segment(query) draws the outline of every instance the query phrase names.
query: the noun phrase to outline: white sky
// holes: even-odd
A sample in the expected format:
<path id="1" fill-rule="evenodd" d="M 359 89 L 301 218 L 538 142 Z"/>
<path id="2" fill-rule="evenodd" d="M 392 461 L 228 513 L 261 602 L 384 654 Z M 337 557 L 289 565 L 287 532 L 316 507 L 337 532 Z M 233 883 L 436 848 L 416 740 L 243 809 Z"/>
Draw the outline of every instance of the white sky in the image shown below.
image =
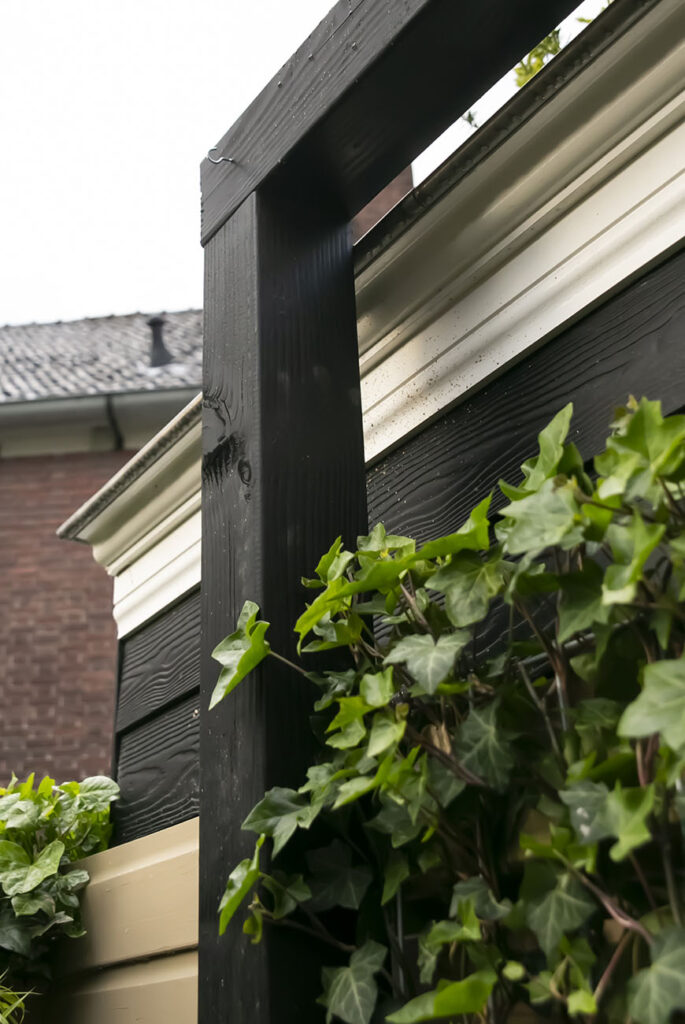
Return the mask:
<path id="1" fill-rule="evenodd" d="M 202 253 L 199 243 L 199 162 L 327 12 L 333 0 L 169 0 L 0 0 L 0 323 L 62 320 L 142 310 L 149 313 L 202 306 Z M 463 123 L 451 131 L 414 166 L 418 180 L 431 171 L 470 131 Z M 481 121 L 512 91 L 511 79 L 474 107 Z M 584 0 L 580 13 L 597 13 L 602 0 Z M 568 39 L 577 28 L 568 26 L 561 38 Z"/>

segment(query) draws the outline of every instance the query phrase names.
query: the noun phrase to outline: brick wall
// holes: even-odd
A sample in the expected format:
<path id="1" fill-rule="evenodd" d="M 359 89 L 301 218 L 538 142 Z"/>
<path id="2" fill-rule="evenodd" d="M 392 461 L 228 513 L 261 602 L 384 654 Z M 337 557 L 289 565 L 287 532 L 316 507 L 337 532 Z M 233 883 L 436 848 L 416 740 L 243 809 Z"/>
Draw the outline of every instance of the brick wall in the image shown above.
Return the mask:
<path id="1" fill-rule="evenodd" d="M 56 538 L 54 530 L 124 464 L 131 453 L 107 452 L 0 460 L 0 784 L 6 784 L 12 770 L 22 779 L 31 771 L 62 781 L 110 771 L 116 672 L 116 638 L 112 614 L 112 581 L 93 559 L 90 547 Z"/>

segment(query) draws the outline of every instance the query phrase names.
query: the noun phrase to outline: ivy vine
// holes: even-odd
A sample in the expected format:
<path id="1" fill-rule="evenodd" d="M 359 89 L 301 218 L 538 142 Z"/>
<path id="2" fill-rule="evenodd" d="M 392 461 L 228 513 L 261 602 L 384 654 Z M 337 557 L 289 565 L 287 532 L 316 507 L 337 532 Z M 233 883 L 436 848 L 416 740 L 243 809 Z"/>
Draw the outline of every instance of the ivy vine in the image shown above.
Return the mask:
<path id="1" fill-rule="evenodd" d="M 663 417 L 659 403 L 643 400 L 618 411 L 603 452 L 587 465 L 568 436 L 573 407 L 565 407 L 539 436 L 539 453 L 524 464 L 519 485 L 499 484 L 506 503 L 495 516 L 485 498 L 457 532 L 419 545 L 378 525 L 349 551 L 338 537 L 304 585 L 316 592 L 295 625 L 299 654 L 349 648 L 349 668 L 320 673 L 292 664 L 317 690 L 312 719 L 321 750 L 298 790 L 275 786 L 253 809 L 242 826 L 258 835 L 254 853 L 231 871 L 220 908 L 221 932 L 247 903 L 243 931 L 258 943 L 267 927 L 291 927 L 309 932 L 330 949 L 331 963 L 323 971 L 321 1001 L 329 1022 L 406 1024 L 448 1018 L 497 1024 L 517 1017 L 641 1024 L 666 1024 L 685 1007 L 684 847 L 685 697 L 685 416 Z M 224 698 L 272 652 L 256 604 L 246 602 L 235 631 L 213 651 L 222 668 L 211 705 Z M 309 831 L 308 846 L 296 863 L 282 851 L 296 831 Z M 267 843 L 272 867 L 259 864 Z"/>

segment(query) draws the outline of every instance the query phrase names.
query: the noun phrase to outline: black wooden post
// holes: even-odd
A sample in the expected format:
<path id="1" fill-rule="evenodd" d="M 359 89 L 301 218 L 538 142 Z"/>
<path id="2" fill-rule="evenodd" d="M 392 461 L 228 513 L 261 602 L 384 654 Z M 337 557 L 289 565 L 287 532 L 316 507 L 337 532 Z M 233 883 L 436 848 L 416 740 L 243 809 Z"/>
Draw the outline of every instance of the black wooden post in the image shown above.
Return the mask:
<path id="1" fill-rule="evenodd" d="M 273 625 L 269 636 L 277 650 L 292 650 L 292 624 L 303 605 L 299 577 L 308 572 L 339 531 L 352 541 L 365 525 L 365 494 L 351 248 L 346 220 L 325 196 L 275 183 L 255 191 L 211 240 L 206 250 L 207 300 L 205 311 L 205 404 L 203 478 L 203 678 L 210 681 L 218 674 L 208 652 L 233 626 L 244 599 L 254 599 Z M 252 849 L 255 837 L 239 831 L 243 818 L 271 784 L 301 785 L 308 746 L 306 736 L 311 695 L 276 664 L 268 664 L 210 713 L 203 713 L 201 732 L 201 949 L 199 1021 L 305 1021 L 311 1013 L 312 997 L 299 943 L 268 935 L 260 946 L 252 949 L 237 928 L 230 929 L 216 958 L 206 953 L 217 946 L 217 904 L 229 869 Z M 278 987 L 288 998 L 275 1008 Z"/>
<path id="2" fill-rule="evenodd" d="M 351 543 L 365 524 L 365 487 L 352 259 L 347 222 L 419 152 L 573 8 L 575 0 L 481 0 L 476 5 L 446 0 L 342 0 L 218 145 L 216 154 L 232 162 L 203 164 L 203 241 L 206 253 L 203 467 L 202 688 L 201 742 L 199 1024 L 299 1024 L 313 1018 L 311 959 L 295 941 L 270 938 L 251 949 L 235 926 L 219 941 L 216 906 L 228 871 L 251 849 L 251 837 L 240 831 L 240 823 L 266 787 L 300 782 L 307 750 L 309 696 L 278 667 L 268 664 L 211 712 L 206 711 L 218 672 L 210 651 L 232 628 L 244 599 L 254 599 L 272 624 L 271 643 L 286 650 L 292 641 L 291 626 L 303 600 L 298 581 L 339 532 Z"/>

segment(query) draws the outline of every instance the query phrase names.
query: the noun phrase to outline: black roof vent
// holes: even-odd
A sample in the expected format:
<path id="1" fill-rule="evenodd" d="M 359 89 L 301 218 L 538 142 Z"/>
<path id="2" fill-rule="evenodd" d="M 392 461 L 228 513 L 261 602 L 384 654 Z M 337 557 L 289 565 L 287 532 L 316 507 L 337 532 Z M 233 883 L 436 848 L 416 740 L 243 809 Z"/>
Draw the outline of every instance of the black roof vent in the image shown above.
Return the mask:
<path id="1" fill-rule="evenodd" d="M 167 322 L 160 316 L 153 316 L 147 322 L 152 331 L 152 340 L 150 354 L 150 367 L 157 367 L 165 365 L 173 361 L 173 357 L 164 345 L 163 336 L 163 325 Z"/>

